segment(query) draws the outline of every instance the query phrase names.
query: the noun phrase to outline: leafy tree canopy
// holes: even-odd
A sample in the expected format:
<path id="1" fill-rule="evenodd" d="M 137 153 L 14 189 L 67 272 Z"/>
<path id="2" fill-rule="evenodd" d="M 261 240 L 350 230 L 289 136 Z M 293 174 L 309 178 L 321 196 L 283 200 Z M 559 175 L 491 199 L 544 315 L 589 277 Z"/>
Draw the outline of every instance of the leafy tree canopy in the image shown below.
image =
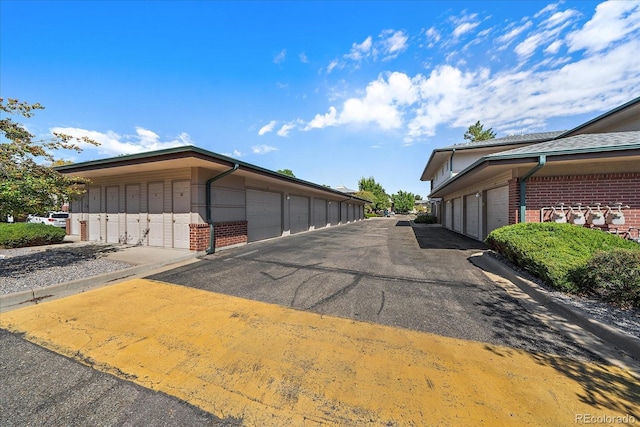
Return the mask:
<path id="1" fill-rule="evenodd" d="M 389 196 L 381 185 L 375 181 L 373 177 L 366 178 L 362 177 L 358 182 L 359 190 L 369 192 L 373 195 L 372 199 L 366 197 L 362 197 L 373 201 L 371 202 L 370 207 L 372 211 L 377 211 L 386 209 L 390 206 L 389 200 Z"/>
<path id="2" fill-rule="evenodd" d="M 277 174 L 278 173 L 292 177 L 295 177 L 294 173 L 289 169 L 280 169 L 282 170 L 277 170 Z"/>
<path id="3" fill-rule="evenodd" d="M 394 204 L 394 208 L 396 212 L 405 213 L 414 209 L 416 197 L 413 193 L 407 192 L 401 190 L 392 196 Z"/>
<path id="4" fill-rule="evenodd" d="M 2 115 L 0 121 L 0 216 L 9 215 L 16 217 L 29 213 L 36 213 L 51 210 L 59 210 L 63 204 L 81 195 L 85 191 L 82 184 L 88 181 L 81 178 L 65 176 L 55 170 L 54 166 L 64 164 L 63 160 L 56 160 L 53 153 L 58 149 L 82 151 L 78 143 L 83 142 L 98 146 L 98 143 L 86 137 L 80 139 L 57 133 L 51 138 L 42 140 L 34 140 L 34 136 L 21 124 L 12 120 L 11 115 L 19 115 L 26 119 L 32 117 L 36 111 L 45 108 L 38 103 L 32 104 L 9 98 L 0 98 L 0 111 Z"/>
<path id="5" fill-rule="evenodd" d="M 478 121 L 473 125 L 469 126 L 468 130 L 464 133 L 464 139 L 470 142 L 487 140 L 495 138 L 496 134 L 491 128 L 485 130 L 482 126 L 485 126 Z"/>

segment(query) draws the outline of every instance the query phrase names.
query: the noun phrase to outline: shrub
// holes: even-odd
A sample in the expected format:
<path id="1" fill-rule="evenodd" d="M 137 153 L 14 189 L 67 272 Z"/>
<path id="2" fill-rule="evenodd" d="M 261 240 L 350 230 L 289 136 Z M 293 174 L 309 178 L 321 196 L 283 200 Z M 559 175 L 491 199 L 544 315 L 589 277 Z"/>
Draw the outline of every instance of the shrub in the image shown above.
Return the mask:
<path id="1" fill-rule="evenodd" d="M 486 240 L 489 247 L 505 256 L 513 263 L 523 268 L 557 289 L 567 291 L 578 291 L 578 287 L 574 281 L 574 271 L 584 267 L 596 251 L 608 251 L 618 248 L 640 251 L 640 246 L 636 243 L 602 231 L 577 226 L 570 224 L 544 223 L 521 223 L 499 228 L 490 233 Z"/>
<path id="2" fill-rule="evenodd" d="M 417 223 L 433 224 L 437 223 L 437 217 L 430 214 L 418 214 L 414 222 Z"/>
<path id="3" fill-rule="evenodd" d="M 31 246 L 45 245 L 57 243 L 61 243 L 64 239 L 66 233 L 64 229 L 44 224 L 17 223 L 11 224 L 0 224 L 0 248 L 13 248 Z"/>
<path id="4" fill-rule="evenodd" d="M 631 307 L 640 307 L 640 251 L 636 251 L 624 249 L 614 249 L 608 252 L 602 251 L 596 252 L 583 268 L 577 269 L 574 273 L 574 279 L 578 287 L 579 291 L 596 295 L 605 300 L 619 305 L 624 308 Z"/>

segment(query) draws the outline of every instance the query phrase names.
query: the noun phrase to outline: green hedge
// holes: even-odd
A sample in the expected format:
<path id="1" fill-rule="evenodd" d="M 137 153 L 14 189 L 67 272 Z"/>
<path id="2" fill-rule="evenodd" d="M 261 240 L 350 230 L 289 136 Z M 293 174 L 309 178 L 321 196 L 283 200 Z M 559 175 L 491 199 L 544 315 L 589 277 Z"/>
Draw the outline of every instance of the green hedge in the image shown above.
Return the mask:
<path id="1" fill-rule="evenodd" d="M 14 248 L 30 246 L 48 245 L 49 244 L 60 243 L 64 240 L 66 233 L 65 229 L 44 224 L 18 223 L 0 223 L 0 248 Z"/>
<path id="2" fill-rule="evenodd" d="M 545 223 L 521 223 L 497 229 L 490 233 L 486 240 L 489 247 L 505 256 L 513 263 L 525 269 L 559 290 L 575 292 L 580 292 L 578 277 L 597 252 L 607 252 L 617 249 L 626 249 L 632 251 L 640 251 L 640 246 L 636 242 L 625 240 L 610 233 L 569 224 Z"/>
<path id="3" fill-rule="evenodd" d="M 416 218 L 413 222 L 415 223 L 436 224 L 438 221 L 437 217 L 433 215 L 429 214 L 418 214 Z"/>
<path id="4" fill-rule="evenodd" d="M 624 307 L 640 307 L 640 251 L 621 249 L 614 249 L 607 252 L 603 251 L 597 252 L 587 263 L 584 267 L 576 270 L 574 274 L 574 279 L 580 291 L 598 296 L 600 298 Z"/>

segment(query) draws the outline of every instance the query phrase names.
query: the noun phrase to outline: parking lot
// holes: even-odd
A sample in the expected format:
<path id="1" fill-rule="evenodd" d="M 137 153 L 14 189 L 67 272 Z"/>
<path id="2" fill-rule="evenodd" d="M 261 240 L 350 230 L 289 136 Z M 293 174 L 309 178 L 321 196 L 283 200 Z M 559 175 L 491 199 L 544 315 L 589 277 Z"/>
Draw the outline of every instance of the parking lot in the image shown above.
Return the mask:
<path id="1" fill-rule="evenodd" d="M 1 337 L 5 345 L 25 346 L 18 333 L 32 342 L 102 372 L 140 387 L 136 393 L 152 390 L 181 410 L 179 418 L 166 420 L 166 424 L 179 425 L 193 418 L 195 423 L 262 425 L 410 425 L 511 424 L 566 425 L 575 422 L 575 414 L 601 412 L 613 415 L 638 417 L 636 405 L 640 389 L 632 375 L 603 361 L 583 343 L 576 343 L 542 322 L 468 260 L 484 245 L 438 227 L 412 227 L 405 218 L 384 218 L 257 243 L 207 256 L 197 263 L 2 315 L 2 327 L 14 332 Z M 34 393 L 39 402 L 25 408 L 13 397 L 10 411 L 21 411 L 23 421 L 32 422 L 53 404 L 60 401 L 86 415 L 88 406 L 107 407 L 100 399 L 70 401 L 54 377 L 22 376 L 20 386 L 15 374 L 1 392 L 46 387 L 49 393 Z"/>

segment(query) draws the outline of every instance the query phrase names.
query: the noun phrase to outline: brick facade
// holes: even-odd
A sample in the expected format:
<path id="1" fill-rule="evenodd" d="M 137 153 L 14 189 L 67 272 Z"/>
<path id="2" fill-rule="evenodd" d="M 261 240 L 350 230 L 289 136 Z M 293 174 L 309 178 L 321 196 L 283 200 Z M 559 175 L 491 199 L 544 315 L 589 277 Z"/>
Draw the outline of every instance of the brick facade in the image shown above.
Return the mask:
<path id="1" fill-rule="evenodd" d="M 218 248 L 238 244 L 248 243 L 247 221 L 234 221 L 232 222 L 223 222 L 214 224 L 215 247 Z M 190 250 L 197 251 L 205 251 L 209 246 L 210 239 L 209 230 L 209 224 L 190 224 Z"/>
<path id="2" fill-rule="evenodd" d="M 640 227 L 640 173 L 635 173 L 622 173 L 590 174 L 570 176 L 532 177 L 526 182 L 526 222 L 540 222 L 540 209 L 561 204 L 576 206 L 578 202 L 586 207 L 601 203 L 602 207 L 619 202 L 631 208 L 622 210 L 625 215 L 625 225 L 618 228 L 627 229 L 631 227 Z M 515 194 L 512 194 L 511 181 L 510 182 L 510 215 L 509 219 L 512 224 L 512 217 L 513 205 L 519 206 L 519 187 L 515 184 Z"/>

